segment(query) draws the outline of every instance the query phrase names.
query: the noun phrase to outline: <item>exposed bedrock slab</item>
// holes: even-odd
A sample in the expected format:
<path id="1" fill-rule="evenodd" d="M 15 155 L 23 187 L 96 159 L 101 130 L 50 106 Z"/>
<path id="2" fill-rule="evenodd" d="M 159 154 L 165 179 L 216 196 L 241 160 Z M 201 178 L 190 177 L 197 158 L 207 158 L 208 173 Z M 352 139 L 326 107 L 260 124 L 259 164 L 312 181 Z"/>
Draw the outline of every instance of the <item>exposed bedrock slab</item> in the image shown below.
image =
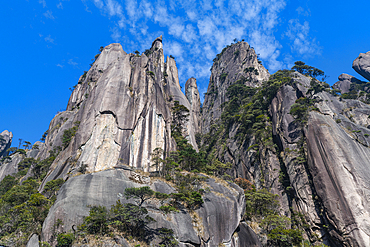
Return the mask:
<path id="1" fill-rule="evenodd" d="M 245 204 L 244 192 L 237 186 L 233 184 L 224 182 L 222 184 L 212 179 L 208 179 L 206 185 L 210 190 L 203 195 L 204 204 L 192 213 L 184 209 L 177 213 L 172 213 L 166 217 L 158 210 L 159 202 L 151 201 L 146 204 L 151 216 L 157 221 L 150 226 L 156 229 L 161 227 L 165 227 L 173 229 L 179 242 L 205 246 L 217 246 L 221 243 L 227 243 L 231 241 L 234 233 L 238 226 L 244 212 Z M 89 211 L 88 205 L 102 205 L 108 207 L 112 206 L 119 198 L 123 203 L 128 202 L 123 196 L 126 188 L 149 185 L 153 190 L 168 193 L 174 192 L 173 188 L 167 184 L 159 180 L 152 180 L 147 184 L 138 184 L 129 179 L 132 175 L 132 171 L 121 169 L 113 169 L 74 177 L 69 179 L 62 187 L 58 195 L 57 200 L 50 210 L 48 215 L 43 225 L 42 239 L 46 241 L 50 241 L 53 233 L 53 226 L 58 218 L 63 220 L 63 231 L 67 231 L 71 230 L 73 225 L 77 225 L 82 223 L 83 217 L 88 215 Z"/>
<path id="2" fill-rule="evenodd" d="M 369 184 L 370 178 L 370 149 L 355 141 L 329 116 L 311 111 L 307 131 L 308 155 L 308 161 L 317 193 L 321 199 L 327 211 L 327 215 L 331 225 L 335 230 L 330 232 L 334 238 L 348 246 L 370 246 L 370 188 Z"/>
<path id="3" fill-rule="evenodd" d="M 87 172 L 95 172 L 121 165 L 126 165 L 147 171 L 152 170 L 151 152 L 156 148 L 160 148 L 167 152 L 175 150 L 175 146 L 171 136 L 172 108 L 174 101 L 178 101 L 192 112 L 190 119 L 186 124 L 186 137 L 196 150 L 198 150 L 195 138 L 195 130 L 194 126 L 198 126 L 199 101 L 196 97 L 196 83 L 192 83 L 193 88 L 192 93 L 194 99 L 192 105 L 181 91 L 175 59 L 169 57 L 165 60 L 163 53 L 162 37 L 158 37 L 147 54 L 137 55 L 124 52 L 120 44 L 112 44 L 104 48 L 88 72 L 81 77 L 72 94 L 67 107 L 67 111 L 58 114 L 52 121 L 49 128 L 49 134 L 46 140 L 45 147 L 37 157 L 46 158 L 51 150 L 63 149 L 52 165 L 49 173 L 43 184 L 53 179 L 60 177 L 66 178 L 86 167 Z M 64 133 L 78 125 L 78 130 L 67 146 L 62 142 Z"/>
<path id="4" fill-rule="evenodd" d="M 358 73 L 368 80 L 370 80 L 370 51 L 366 53 L 360 53 L 359 57 L 357 57 L 354 61 L 352 65 L 352 68 Z"/>
<path id="5" fill-rule="evenodd" d="M 7 155 L 7 149 L 10 148 L 12 141 L 13 134 L 7 130 L 4 130 L 4 131 L 0 133 L 0 158 Z"/>

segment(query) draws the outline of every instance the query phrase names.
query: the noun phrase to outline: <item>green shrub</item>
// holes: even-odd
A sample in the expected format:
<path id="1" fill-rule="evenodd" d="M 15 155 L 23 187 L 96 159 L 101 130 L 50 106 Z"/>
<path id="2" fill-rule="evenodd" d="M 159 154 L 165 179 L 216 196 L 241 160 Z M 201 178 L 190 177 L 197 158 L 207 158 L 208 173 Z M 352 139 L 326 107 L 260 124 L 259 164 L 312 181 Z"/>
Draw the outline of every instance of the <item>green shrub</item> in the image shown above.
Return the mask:
<path id="1" fill-rule="evenodd" d="M 56 199 L 56 197 L 57 193 L 61 187 L 64 182 L 65 182 L 64 179 L 60 178 L 58 179 L 49 181 L 45 184 L 44 188 L 44 192 L 47 194 L 48 198 L 53 200 L 54 202 Z"/>
<path id="2" fill-rule="evenodd" d="M 73 234 L 71 233 L 62 233 L 57 236 L 57 247 L 68 247 L 72 246 L 72 244 L 74 240 L 75 239 Z"/>
<path id="3" fill-rule="evenodd" d="M 178 243 L 174 237 L 174 233 L 172 229 L 164 228 L 160 228 L 159 231 L 159 235 L 162 241 L 159 244 L 160 247 L 173 247 L 178 246 Z"/>
<path id="4" fill-rule="evenodd" d="M 108 224 L 109 216 L 106 207 L 102 206 L 91 206 L 89 212 L 89 216 L 88 216 L 84 218 L 84 222 L 82 226 L 82 229 L 87 231 L 88 233 L 93 234 L 98 234 L 103 235 L 109 232 Z"/>
<path id="5" fill-rule="evenodd" d="M 341 123 L 341 119 L 336 119 L 336 123 Z"/>
<path id="6" fill-rule="evenodd" d="M 267 216 L 271 214 L 275 214 L 279 206 L 279 204 L 276 198 L 278 196 L 267 191 L 267 189 L 255 190 L 257 189 L 253 189 L 245 192 L 246 204 L 246 216 L 249 220 L 253 217 L 258 217 L 262 216 L 263 217 Z"/>
<path id="7" fill-rule="evenodd" d="M 147 225 L 155 220 L 148 215 L 148 210 L 144 207 L 142 207 L 129 203 L 123 205 L 119 199 L 111 208 L 111 221 L 112 226 L 121 231 L 128 231 L 131 235 L 140 239 L 144 239 L 147 234 Z"/>
<path id="8" fill-rule="evenodd" d="M 80 123 L 79 122 L 75 122 L 73 127 L 69 129 L 65 130 L 64 131 L 62 139 L 63 147 L 63 149 L 67 148 L 71 141 L 73 137 L 76 133 L 78 129 Z"/>
<path id="9" fill-rule="evenodd" d="M 222 84 L 225 80 L 228 74 L 226 73 L 222 73 L 220 76 L 220 81 Z"/>
<path id="10" fill-rule="evenodd" d="M 10 175 L 6 175 L 0 183 L 0 198 L 3 195 L 15 185 L 17 184 L 16 178 Z"/>
<path id="11" fill-rule="evenodd" d="M 156 74 L 152 71 L 147 71 L 146 73 L 151 76 L 154 77 L 155 75 Z"/>
<path id="12" fill-rule="evenodd" d="M 280 227 L 273 229 L 268 235 L 268 241 L 271 245 L 272 246 L 291 247 L 293 245 L 297 245 L 298 247 L 303 240 L 302 232 L 300 230 L 296 229 L 285 229 L 281 227 Z"/>
<path id="13" fill-rule="evenodd" d="M 166 214 L 168 214 L 172 212 L 178 212 L 178 210 L 174 207 L 170 205 L 161 205 L 159 209 Z"/>

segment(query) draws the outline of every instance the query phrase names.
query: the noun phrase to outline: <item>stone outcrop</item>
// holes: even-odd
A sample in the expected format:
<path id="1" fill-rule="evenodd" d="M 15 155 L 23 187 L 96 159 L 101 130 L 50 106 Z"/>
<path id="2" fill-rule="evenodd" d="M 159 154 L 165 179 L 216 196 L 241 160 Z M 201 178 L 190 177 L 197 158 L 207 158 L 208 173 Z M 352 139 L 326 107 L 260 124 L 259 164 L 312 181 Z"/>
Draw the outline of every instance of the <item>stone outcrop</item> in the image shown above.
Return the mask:
<path id="1" fill-rule="evenodd" d="M 95 172 L 113 168 L 119 165 L 126 165 L 147 171 L 151 170 L 151 152 L 156 148 L 160 148 L 167 152 L 174 150 L 175 146 L 171 137 L 171 110 L 174 100 L 191 110 L 192 106 L 181 91 L 176 64 L 173 58 L 168 57 L 165 63 L 162 46 L 162 38 L 158 37 L 153 43 L 151 49 L 141 55 L 128 54 L 123 51 L 120 44 L 111 44 L 104 49 L 93 64 L 90 70 L 81 77 L 70 98 L 66 111 L 59 114 L 53 119 L 50 125 L 45 147 L 38 157 L 45 158 L 50 150 L 63 149 L 52 165 L 47 178 L 44 182 L 61 177 L 66 178 L 72 174 L 76 174 L 82 167 L 86 167 L 87 172 Z M 194 128 L 196 117 L 192 117 L 187 124 L 187 140 L 197 149 Z M 65 131 L 76 127 L 76 132 L 68 145 L 62 142 Z"/>
<path id="2" fill-rule="evenodd" d="M 144 55 L 127 54 L 119 44 L 112 44 L 104 48 L 88 72 L 81 76 L 69 100 L 66 111 L 58 114 L 51 122 L 45 144 L 39 143 L 39 149 L 28 150 L 26 156 L 18 153 L 11 155 L 11 159 L 0 166 L 0 181 L 7 175 L 17 173 L 17 164 L 27 157 L 44 159 L 52 152 L 59 152 L 40 188 L 41 193 L 46 182 L 60 177 L 66 180 L 43 225 L 41 240 L 52 242 L 55 246 L 54 225 L 58 219 L 62 219 L 63 225 L 59 231 L 69 231 L 81 222 L 89 212 L 88 205 L 101 205 L 109 208 L 119 199 L 123 202 L 131 202 L 123 197 L 125 188 L 149 185 L 153 190 L 164 193 L 172 193 L 177 191 L 170 183 L 150 177 L 148 172 L 153 171 L 150 153 L 157 147 L 167 152 L 175 150 L 176 145 L 171 135 L 171 108 L 176 100 L 189 109 L 186 137 L 197 151 L 195 133 L 210 134 L 212 127 L 221 117 L 223 103 L 227 101 L 227 88 L 234 83 L 241 83 L 250 87 L 258 87 L 271 76 L 260 63 L 253 49 L 246 42 L 239 42 L 227 47 L 216 57 L 202 111 L 196 81 L 191 77 L 185 84 L 186 97 L 181 91 L 175 59 L 163 55 L 162 37 L 158 37 Z M 272 144 L 252 149 L 259 144 L 254 134 L 249 132 L 241 139 L 236 138 L 241 124 L 236 123 L 229 128 L 224 141 L 215 151 L 215 155 L 224 163 L 229 162 L 233 164 L 231 176 L 247 178 L 258 188 L 267 188 L 278 197 L 281 205 L 280 214 L 288 217 L 297 212 L 302 213 L 309 227 L 305 229 L 304 238 L 313 242 L 323 242 L 331 246 L 370 246 L 370 164 L 370 106 L 358 100 L 343 99 L 323 87 L 317 92 L 311 88 L 313 79 L 296 72 L 284 71 L 290 79 L 280 85 L 268 108 L 269 117 L 266 121 L 272 132 Z M 159 210 L 160 202 L 153 199 L 145 203 L 149 213 L 156 221 L 149 226 L 154 229 L 164 227 L 173 229 L 180 246 L 262 246 L 260 239 L 242 218 L 245 206 L 244 192 L 236 185 L 208 177 L 204 185 L 203 205 L 193 212 L 183 208 L 178 212 L 165 216 Z M 347 93 L 361 84 L 361 90 L 367 90 L 367 83 L 343 73 L 333 87 Z M 296 120 L 290 113 L 293 105 L 302 97 L 308 97 L 313 103 L 307 107 L 307 119 Z M 358 56 L 352 67 L 366 79 L 370 79 L 370 52 Z M 118 236 L 106 241 L 105 246 L 130 246 L 129 241 Z M 33 235 L 29 243 L 31 247 L 36 241 L 37 235 Z M 73 133 L 68 139 L 66 133 Z M 23 179 L 30 175 L 32 168 Z"/>
<path id="3" fill-rule="evenodd" d="M 225 182 L 221 183 L 210 178 L 206 182 L 204 186 L 210 188 L 204 195 L 204 204 L 192 213 L 185 209 L 181 209 L 178 213 L 172 213 L 166 216 L 158 210 L 160 203 L 153 199 L 145 204 L 149 211 L 150 216 L 157 220 L 149 226 L 153 229 L 164 227 L 173 229 L 176 237 L 182 246 L 218 246 L 222 243 L 227 244 L 231 244 L 234 233 L 237 229 L 245 208 L 245 200 L 243 191 L 237 186 L 233 184 Z M 128 167 L 123 167 L 89 174 L 77 176 L 69 179 L 62 187 L 58 195 L 57 200 L 51 209 L 43 225 L 42 238 L 45 241 L 51 241 L 53 234 L 53 227 L 57 219 L 63 219 L 63 229 L 58 229 L 61 231 L 67 231 L 71 230 L 73 225 L 77 225 L 82 223 L 83 217 L 88 215 L 89 210 L 88 205 L 100 205 L 108 207 L 116 203 L 119 198 L 122 203 L 130 202 L 124 196 L 125 188 L 149 185 L 153 190 L 165 193 L 170 193 L 176 190 L 166 183 L 156 179 L 143 178 L 147 183 L 142 184 L 134 183 L 132 177 L 142 176 L 135 173 Z M 241 234 L 241 238 L 248 237 Z"/>
<path id="4" fill-rule="evenodd" d="M 359 57 L 355 59 L 352 65 L 352 68 L 358 73 L 365 78 L 370 81 L 370 51 L 366 53 L 360 53 Z"/>
<path id="5" fill-rule="evenodd" d="M 267 80 L 270 75 L 266 68 L 263 67 L 254 50 L 248 43 L 244 42 L 237 42 L 239 43 L 233 44 L 229 47 L 224 48 L 222 52 L 218 54 L 211 69 L 211 75 L 209 84 L 203 105 L 202 114 L 203 118 L 201 123 L 202 133 L 207 133 L 210 131 L 210 127 L 221 115 L 221 106 L 227 99 L 226 93 L 229 86 L 239 80 L 248 86 L 253 87 L 260 86 L 262 82 Z"/>
<path id="6" fill-rule="evenodd" d="M 189 78 L 185 85 L 185 94 L 190 104 L 191 108 L 189 109 L 190 111 L 190 120 L 192 124 L 192 128 L 196 134 L 197 133 L 198 133 L 202 130 L 200 130 L 201 110 L 201 106 L 200 97 L 195 78 Z"/>
<path id="7" fill-rule="evenodd" d="M 11 155 L 9 159 L 4 160 L 0 167 L 0 181 L 2 181 L 6 175 L 13 175 L 18 172 L 18 165 L 25 157 L 24 155 L 19 153 L 14 153 L 16 154 Z"/>
<path id="8" fill-rule="evenodd" d="M 4 130 L 4 131 L 0 133 L 0 158 L 6 156 L 7 154 L 7 149 L 10 148 L 12 141 L 13 134 L 7 130 Z"/>
<path id="9" fill-rule="evenodd" d="M 37 234 L 33 234 L 28 242 L 26 247 L 37 247 L 41 246 L 39 244 L 39 236 Z"/>
<path id="10" fill-rule="evenodd" d="M 254 155 L 256 151 L 249 148 L 256 144 L 253 134 L 245 136 L 242 142 L 235 140 L 235 136 L 238 132 L 239 125 L 234 125 L 227 134 L 226 146 L 219 149 L 218 157 L 225 162 L 231 162 L 234 166 L 234 176 L 247 178 L 259 188 L 262 175 L 265 187 L 270 188 L 272 192 L 279 195 L 279 200 L 282 206 L 281 213 L 288 215 L 294 212 L 299 212 L 305 215 L 305 220 L 311 226 L 306 231 L 305 236 L 313 242 L 318 237 L 330 246 L 369 246 L 370 233 L 368 220 L 369 216 L 369 159 L 370 111 L 370 107 L 358 100 L 346 100 L 322 90 L 315 94 L 311 87 L 311 78 L 296 72 L 290 75 L 292 81 L 281 86 L 272 102 L 269 109 L 272 123 L 273 140 L 276 148 L 272 147 L 258 150 L 259 156 Z M 230 80 L 229 85 L 214 91 L 214 81 L 213 72 L 217 65 L 217 61 L 213 67 L 211 79 L 204 105 L 202 132 L 207 134 L 209 130 L 209 123 L 217 121 L 223 110 L 216 114 L 209 114 L 213 106 L 209 101 L 210 97 L 214 103 L 223 101 L 228 86 L 232 83 L 237 83 L 237 78 Z M 307 124 L 297 122 L 290 113 L 291 107 L 300 97 L 307 97 L 315 101 L 316 111 L 310 111 Z M 367 83 L 343 73 L 333 87 L 347 93 L 361 85 L 361 90 L 366 90 Z M 354 69 L 366 78 L 366 54 L 361 54 L 359 58 L 354 61 Z M 286 176 L 288 186 L 277 181 L 279 171 Z M 225 75 L 235 75 L 227 68 L 221 71 Z M 233 54 L 230 46 L 223 54 Z M 229 56 L 227 61 L 232 61 Z M 244 81 L 245 85 L 251 86 Z"/>
<path id="11" fill-rule="evenodd" d="M 338 77 L 339 81 L 334 84 L 333 87 L 334 88 L 342 91 L 340 92 L 343 93 L 347 93 L 349 92 L 351 88 L 351 83 L 360 84 L 366 83 L 362 81 L 357 79 L 353 76 L 346 74 L 343 73 Z"/>

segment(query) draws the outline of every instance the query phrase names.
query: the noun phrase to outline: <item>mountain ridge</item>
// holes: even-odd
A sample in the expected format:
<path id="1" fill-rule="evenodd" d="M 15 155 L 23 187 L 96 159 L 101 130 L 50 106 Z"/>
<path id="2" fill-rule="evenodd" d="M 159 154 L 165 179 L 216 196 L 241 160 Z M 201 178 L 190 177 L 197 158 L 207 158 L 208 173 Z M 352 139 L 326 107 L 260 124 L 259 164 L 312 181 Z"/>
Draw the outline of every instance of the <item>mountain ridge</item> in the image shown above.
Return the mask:
<path id="1" fill-rule="evenodd" d="M 263 67 L 253 49 L 245 42 L 237 42 L 225 48 L 215 59 L 211 71 L 210 80 L 202 109 L 195 78 L 190 78 L 185 85 L 185 96 L 181 91 L 175 59 L 168 57 L 164 60 L 162 40 L 161 36 L 153 41 L 152 47 L 141 54 L 127 54 L 119 44 L 108 45 L 96 57 L 90 69 L 81 76 L 71 95 L 65 112 L 61 112 L 51 121 L 45 143 L 37 143 L 37 147 L 12 154 L 10 162 L 3 159 L 0 169 L 0 181 L 10 174 L 19 174 L 26 159 L 47 160 L 52 154 L 56 155 L 45 172 L 37 190 L 46 195 L 45 186 L 59 179 L 66 181 L 62 187 L 42 226 L 41 240 L 56 245 L 54 226 L 61 217 L 65 222 L 59 231 L 69 232 L 90 214 L 87 206 L 95 203 L 110 208 L 126 188 L 148 186 L 155 191 L 163 193 L 174 193 L 178 188 L 171 182 L 150 177 L 157 172 L 152 156 L 156 149 L 164 152 L 157 157 L 164 161 L 171 156 L 171 152 L 184 148 L 184 139 L 197 151 L 219 166 L 212 174 L 228 180 L 233 179 L 244 191 L 238 186 L 203 173 L 207 180 L 202 186 L 204 202 L 196 211 L 182 209 L 181 213 L 171 213 L 169 221 L 158 212 L 159 202 L 149 203 L 151 217 L 156 218 L 155 228 L 168 227 L 173 230 L 180 246 L 241 246 L 246 243 L 256 246 L 273 246 L 275 240 L 268 235 L 275 229 L 263 228 L 263 217 L 250 214 L 245 208 L 254 194 L 266 190 L 275 194 L 279 205 L 273 215 L 288 218 L 291 223 L 287 230 L 293 231 L 298 229 L 306 243 L 334 246 L 365 246 L 369 245 L 370 224 L 367 220 L 370 212 L 368 200 L 370 175 L 367 171 L 370 153 L 368 140 L 370 121 L 370 108 L 367 104 L 367 83 L 346 75 L 341 75 L 333 88 L 344 91 L 341 95 L 313 77 L 309 71 L 279 71 L 272 75 Z M 173 114 L 176 104 L 186 107 L 184 133 L 180 137 L 172 124 L 176 121 Z M 354 69 L 367 76 L 367 52 L 354 61 Z M 35 175 L 38 164 L 32 163 L 21 179 L 25 181 Z M 179 176 L 186 176 L 192 171 L 182 171 Z M 195 221 L 194 211 L 199 216 Z M 5 146 L 12 142 L 10 137 Z M 73 200 L 81 200 L 77 205 Z M 188 222 L 182 226 L 181 221 Z"/>

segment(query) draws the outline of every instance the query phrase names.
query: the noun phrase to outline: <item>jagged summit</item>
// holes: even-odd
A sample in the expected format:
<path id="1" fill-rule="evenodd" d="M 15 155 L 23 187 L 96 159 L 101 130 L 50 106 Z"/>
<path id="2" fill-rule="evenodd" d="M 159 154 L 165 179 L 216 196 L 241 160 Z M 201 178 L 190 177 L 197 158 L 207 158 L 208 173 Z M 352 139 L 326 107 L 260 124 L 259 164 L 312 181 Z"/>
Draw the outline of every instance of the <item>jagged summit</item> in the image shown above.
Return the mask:
<path id="1" fill-rule="evenodd" d="M 55 172 L 50 174 L 50 179 L 54 179 L 61 174 L 73 173 L 82 166 L 87 166 L 87 171 L 94 172 L 114 167 L 120 164 L 143 169 L 148 172 L 151 162 L 150 154 L 157 146 L 168 152 L 174 148 L 171 138 L 171 104 L 176 101 L 190 109 L 192 108 L 188 100 L 181 91 L 176 64 L 173 58 L 168 58 L 165 64 L 162 46 L 162 36 L 154 40 L 151 49 L 141 55 L 135 54 L 128 54 L 123 51 L 120 44 L 111 44 L 104 48 L 91 67 L 80 79 L 71 96 L 67 107 L 67 111 L 60 114 L 53 120 L 50 126 L 50 132 L 46 142 L 49 148 L 43 152 L 44 158 L 48 151 L 61 145 L 61 136 L 66 129 L 73 128 L 78 123 L 78 129 L 75 136 L 53 165 Z M 195 119 L 191 117 L 188 130 L 188 138 L 191 144 L 196 148 L 193 128 L 189 127 Z M 75 161 L 72 166 L 64 166 L 68 163 L 69 157 L 75 157 Z"/>
<path id="2" fill-rule="evenodd" d="M 254 50 L 247 42 L 241 41 L 226 47 L 215 57 L 213 67 L 212 65 L 210 79 L 203 105 L 203 112 L 204 120 L 202 123 L 202 133 L 207 133 L 212 122 L 220 118 L 221 114 L 221 105 L 228 100 L 226 95 L 227 89 L 229 86 L 237 81 L 251 87 L 256 87 L 260 86 L 262 82 L 267 80 L 270 75 L 267 69 L 262 64 Z"/>
<path id="3" fill-rule="evenodd" d="M 195 77 L 188 79 L 185 85 L 185 96 L 181 91 L 176 63 L 173 57 L 164 58 L 162 36 L 154 40 L 151 47 L 143 53 L 126 53 L 120 44 L 111 44 L 102 49 L 89 70 L 81 76 L 70 97 L 66 111 L 60 113 L 51 121 L 45 143 L 38 142 L 31 148 L 20 149 L 9 155 L 4 151 L 11 141 L 12 133 L 7 131 L 1 132 L 0 155 L 0 189 L 0 224 L 7 226 L 0 229 L 0 245 L 14 246 L 16 242 L 36 246 L 39 240 L 57 246 L 57 233 L 73 232 L 89 213 L 91 206 L 101 206 L 109 210 L 119 199 L 122 204 L 119 208 L 127 210 L 126 205 L 146 208 L 148 216 L 155 220 L 148 224 L 153 238 L 147 239 L 152 246 L 158 246 L 164 238 L 161 230 L 166 229 L 169 238 L 178 242 L 178 246 L 228 246 L 232 247 L 259 246 L 326 245 L 335 247 L 344 246 L 370 246 L 370 234 L 370 171 L 369 167 L 370 153 L 370 83 L 346 74 L 341 74 L 332 91 L 326 83 L 317 80 L 303 70 L 282 70 L 270 76 L 259 60 L 254 50 L 245 42 L 238 42 L 227 47 L 215 58 L 203 108 L 200 107 L 200 99 Z M 136 245 L 119 227 L 114 236 L 107 234 L 97 241 L 105 246 Z M 159 197 L 137 203 L 125 196 L 126 188 L 131 189 L 148 186 L 151 193 L 160 192 Z M 370 62 L 368 53 L 359 56 L 354 62 L 354 69 L 366 77 Z M 96 247 L 96 235 L 88 235 L 86 229 L 77 246 Z M 27 213 L 37 213 L 36 217 L 19 217 L 19 209 Z M 189 120 L 183 115 L 175 115 L 176 109 L 188 113 L 184 106 L 189 110 Z M 175 124 L 178 119 L 185 119 L 178 131 Z M 18 191 L 33 190 L 16 197 Z M 119 219 L 109 214 L 107 221 Z M 163 209 L 163 205 L 173 207 Z"/>

